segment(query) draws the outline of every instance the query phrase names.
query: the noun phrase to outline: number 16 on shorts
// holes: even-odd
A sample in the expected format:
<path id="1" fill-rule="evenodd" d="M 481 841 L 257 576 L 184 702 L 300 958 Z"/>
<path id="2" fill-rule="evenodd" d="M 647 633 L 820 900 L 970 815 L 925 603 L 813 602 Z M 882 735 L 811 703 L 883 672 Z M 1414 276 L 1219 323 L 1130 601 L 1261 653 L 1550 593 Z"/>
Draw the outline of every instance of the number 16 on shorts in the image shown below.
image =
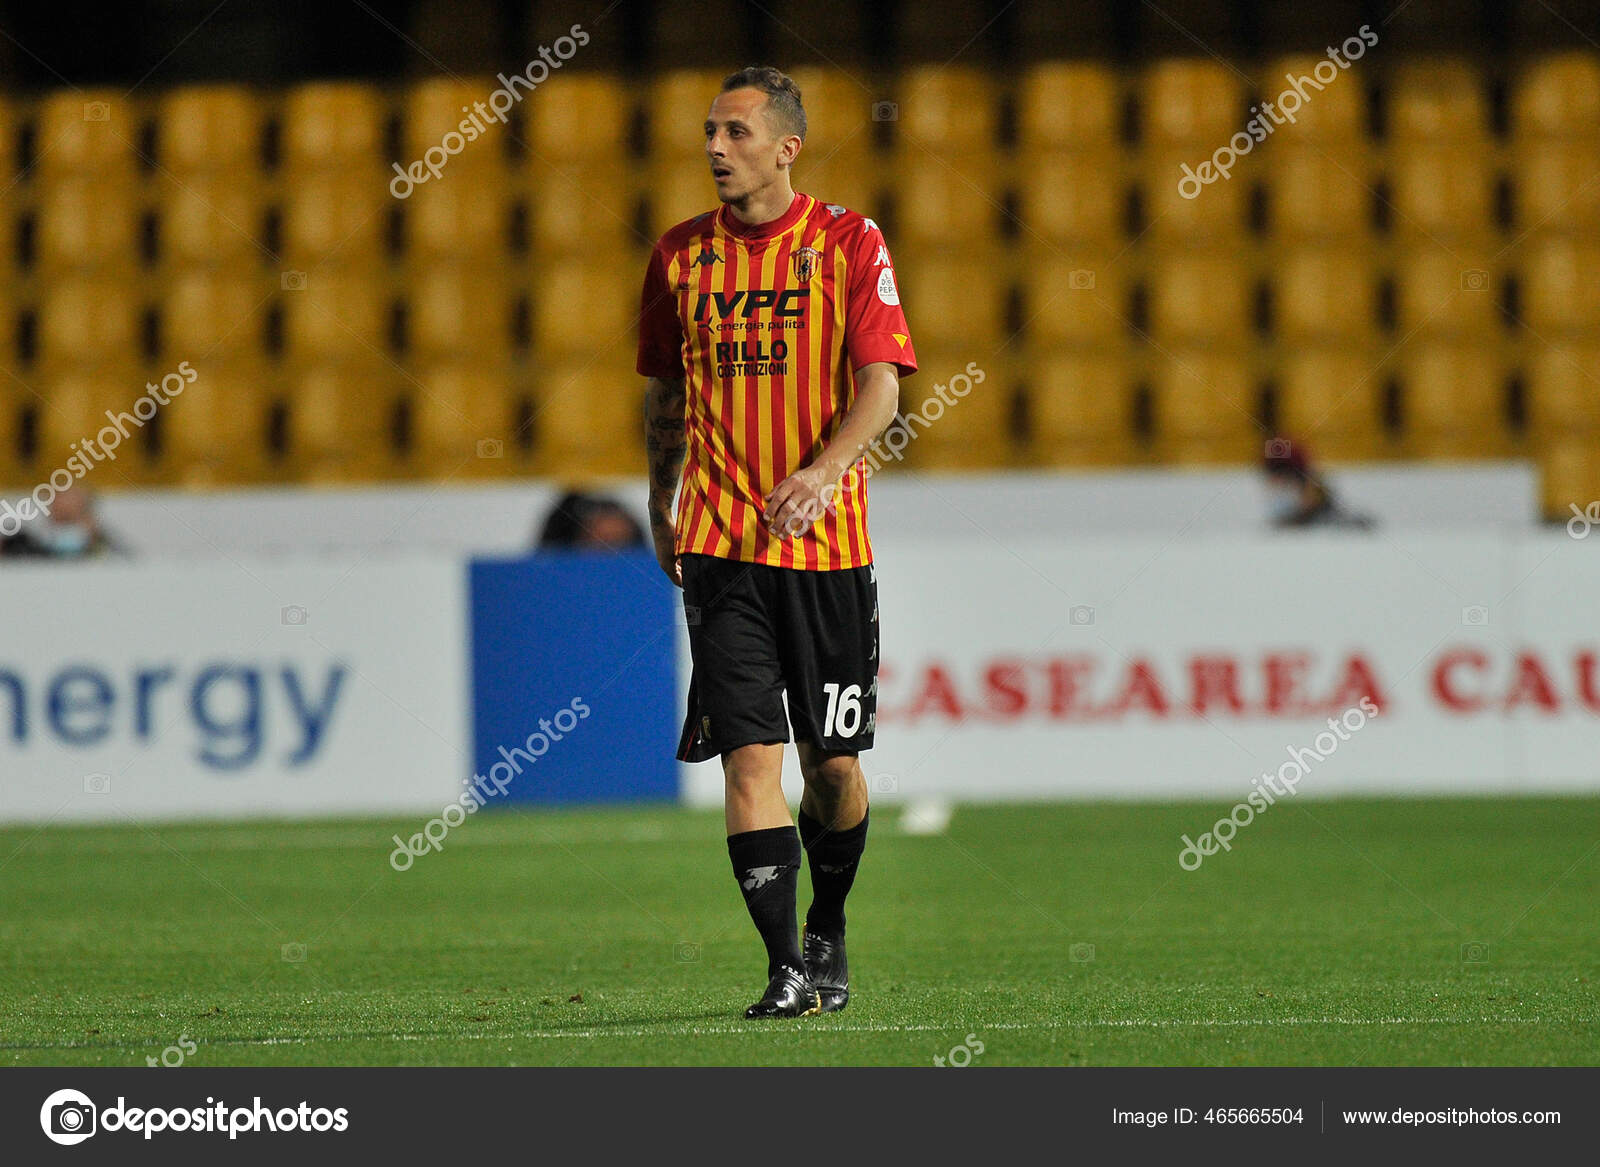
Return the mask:
<path id="1" fill-rule="evenodd" d="M 861 729 L 862 713 L 861 704 L 862 690 L 860 686 L 852 684 L 842 690 L 837 682 L 824 684 L 823 688 L 827 701 L 823 737 L 854 737 Z"/>

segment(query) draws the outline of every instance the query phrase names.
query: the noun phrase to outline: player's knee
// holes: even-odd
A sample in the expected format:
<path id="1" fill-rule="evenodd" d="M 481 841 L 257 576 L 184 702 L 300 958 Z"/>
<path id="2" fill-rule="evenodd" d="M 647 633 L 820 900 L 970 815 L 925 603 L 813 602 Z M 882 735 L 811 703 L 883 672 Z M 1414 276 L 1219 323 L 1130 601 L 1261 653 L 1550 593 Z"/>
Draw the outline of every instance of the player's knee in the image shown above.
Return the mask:
<path id="1" fill-rule="evenodd" d="M 736 748 L 723 755 L 725 782 L 728 792 L 737 795 L 750 795 L 760 792 L 773 783 L 781 780 L 781 748 L 777 751 L 775 767 L 772 748 L 760 745 Z"/>
<path id="2" fill-rule="evenodd" d="M 808 757 L 803 757 L 802 772 L 807 784 L 826 792 L 833 793 L 843 792 L 859 779 L 859 758 L 853 754 L 825 754 L 815 753 Z"/>

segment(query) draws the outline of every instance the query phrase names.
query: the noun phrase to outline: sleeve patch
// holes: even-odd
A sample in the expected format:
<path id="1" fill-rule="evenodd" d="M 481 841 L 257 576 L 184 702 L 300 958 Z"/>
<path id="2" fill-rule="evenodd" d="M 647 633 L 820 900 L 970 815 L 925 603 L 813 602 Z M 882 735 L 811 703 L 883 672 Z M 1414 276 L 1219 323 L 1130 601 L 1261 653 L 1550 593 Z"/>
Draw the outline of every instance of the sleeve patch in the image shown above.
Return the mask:
<path id="1" fill-rule="evenodd" d="M 896 305 L 900 303 L 892 268 L 885 267 L 879 274 L 877 289 L 877 294 L 880 301 L 887 305 Z"/>

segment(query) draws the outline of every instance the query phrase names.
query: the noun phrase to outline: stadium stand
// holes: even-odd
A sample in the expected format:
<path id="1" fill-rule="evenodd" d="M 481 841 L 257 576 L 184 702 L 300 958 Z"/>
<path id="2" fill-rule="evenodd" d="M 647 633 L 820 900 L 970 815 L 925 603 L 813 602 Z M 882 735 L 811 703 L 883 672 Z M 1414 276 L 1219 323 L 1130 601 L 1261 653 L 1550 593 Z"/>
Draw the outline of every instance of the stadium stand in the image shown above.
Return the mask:
<path id="1" fill-rule="evenodd" d="M 1572 451 L 1600 433 L 1584 393 L 1600 374 L 1585 336 L 1600 319 L 1591 234 L 1600 217 L 1600 59 L 1585 50 L 1526 54 L 1503 79 L 1467 55 L 1410 56 L 1389 70 L 1364 62 L 1325 86 L 1230 170 L 1195 190 L 1179 183 L 1321 58 L 1291 51 L 1238 67 L 1194 53 L 1128 66 L 1025 55 L 1017 68 L 925 62 L 943 34 L 936 17 L 901 13 L 902 66 L 889 77 L 853 66 L 862 29 L 846 18 L 828 33 L 846 66 L 796 68 L 812 124 L 794 183 L 884 222 L 927 370 L 941 377 L 975 360 L 991 377 L 916 449 L 922 466 L 1252 461 L 1261 400 L 1330 459 L 1530 454 L 1570 491 L 1600 495 L 1592 464 Z M 205 364 L 240 408 L 197 404 L 165 426 L 143 466 L 153 482 L 196 483 L 439 474 L 478 427 L 506 442 L 500 458 L 470 459 L 470 474 L 636 472 L 629 341 L 643 257 L 654 234 L 712 204 L 698 124 L 723 75 L 698 51 L 682 66 L 639 77 L 610 66 L 565 74 L 396 199 L 396 172 L 439 144 L 497 84 L 476 72 L 395 87 L 335 80 L 272 88 L 194 83 L 138 99 L 108 87 L 13 98 L 0 105 L 0 144 L 19 169 L 0 229 L 10 279 L 0 340 L 20 377 L 0 398 L 0 476 L 25 482 L 65 420 L 126 403 L 147 365 Z M 370 449 L 340 454 L 339 419 L 357 419 Z M 760 21 L 725 33 L 733 53 L 758 29 L 782 44 L 784 30 Z M 1039 5 L 1023 5 L 1016 29 L 1051 24 Z M 461 408 L 478 391 L 493 408 Z"/>

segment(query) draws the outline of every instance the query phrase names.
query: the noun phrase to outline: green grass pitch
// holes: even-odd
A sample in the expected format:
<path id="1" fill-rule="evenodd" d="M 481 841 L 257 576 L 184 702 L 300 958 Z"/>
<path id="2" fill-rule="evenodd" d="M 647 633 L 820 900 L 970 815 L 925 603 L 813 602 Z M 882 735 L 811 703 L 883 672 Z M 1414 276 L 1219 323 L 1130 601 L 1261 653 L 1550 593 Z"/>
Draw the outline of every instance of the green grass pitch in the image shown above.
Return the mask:
<path id="1" fill-rule="evenodd" d="M 419 820 L 5 829 L 0 840 L 0 1064 L 143 1065 L 150 1056 L 197 1065 L 931 1064 L 973 1036 L 971 1065 L 1594 1064 L 1600 1060 L 1600 799 L 1281 802 L 1192 874 L 1178 867 L 1179 834 L 1199 835 L 1227 809 L 1215 803 L 960 806 L 943 836 L 901 834 L 897 807 L 879 807 L 850 911 L 853 1000 L 844 1014 L 774 1023 L 745 1023 L 740 1012 L 760 992 L 764 961 L 727 866 L 720 815 L 666 808 L 480 813 L 402 875 L 389 867 L 390 834 L 420 829 Z"/>

